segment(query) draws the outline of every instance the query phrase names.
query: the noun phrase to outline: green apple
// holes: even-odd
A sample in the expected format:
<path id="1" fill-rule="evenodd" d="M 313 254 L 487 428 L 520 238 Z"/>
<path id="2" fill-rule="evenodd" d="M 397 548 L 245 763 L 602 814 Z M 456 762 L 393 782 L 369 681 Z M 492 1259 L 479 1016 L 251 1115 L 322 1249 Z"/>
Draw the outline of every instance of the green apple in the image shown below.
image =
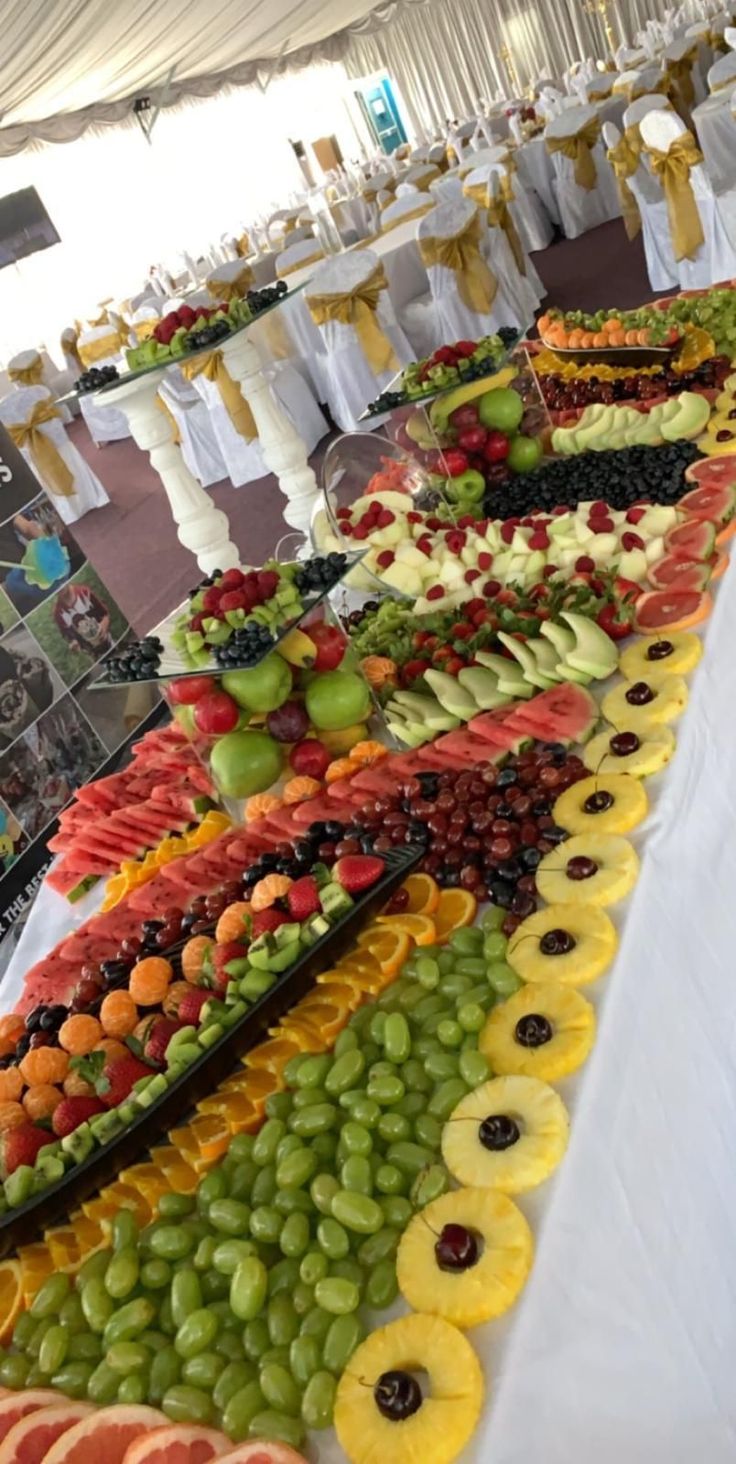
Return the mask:
<path id="1" fill-rule="evenodd" d="M 194 738 L 197 736 L 197 731 L 194 721 L 194 707 L 190 705 L 176 705 L 173 709 L 173 714 L 174 718 L 184 730 L 189 737 Z"/>
<path id="2" fill-rule="evenodd" d="M 355 673 L 337 670 L 316 675 L 306 690 L 306 710 L 316 730 L 336 731 L 365 720 L 371 712 L 371 699 L 367 685 L 363 679 Z"/>
<path id="3" fill-rule="evenodd" d="M 449 501 L 463 504 L 473 504 L 478 502 L 484 497 L 486 485 L 484 477 L 480 472 L 474 469 L 467 469 L 465 472 L 446 480 L 445 489 L 446 495 Z"/>
<path id="4" fill-rule="evenodd" d="M 479 399 L 477 404 L 480 423 L 488 429 L 498 430 L 508 434 L 515 432 L 521 421 L 524 409 L 521 397 L 512 388 L 494 388 L 483 394 Z"/>
<path id="5" fill-rule="evenodd" d="M 266 733 L 256 730 L 229 732 L 215 743 L 210 754 L 211 770 L 219 791 L 226 797 L 245 798 L 268 789 L 280 776 L 283 766 L 283 751 L 279 744 Z"/>
<path id="6" fill-rule="evenodd" d="M 537 467 L 543 455 L 541 443 L 538 439 L 520 435 L 512 438 L 506 463 L 512 472 L 519 474 L 528 473 Z"/>
<path id="7" fill-rule="evenodd" d="M 267 713 L 280 707 L 292 691 L 292 676 L 288 665 L 283 658 L 272 653 L 252 669 L 228 671 L 221 678 L 222 688 L 242 707 L 251 712 Z"/>

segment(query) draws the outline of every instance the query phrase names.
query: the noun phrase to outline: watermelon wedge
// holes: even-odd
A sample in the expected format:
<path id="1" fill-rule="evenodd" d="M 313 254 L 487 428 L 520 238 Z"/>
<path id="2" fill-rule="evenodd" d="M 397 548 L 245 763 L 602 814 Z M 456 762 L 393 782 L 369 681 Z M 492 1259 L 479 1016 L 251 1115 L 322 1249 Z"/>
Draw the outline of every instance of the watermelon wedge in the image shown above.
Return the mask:
<path id="1" fill-rule="evenodd" d="M 471 719 L 467 728 L 486 743 L 486 760 L 492 759 L 494 751 L 502 754 L 517 750 L 519 739 L 531 735 L 526 731 L 519 731 L 513 723 L 513 719 L 509 717 L 502 723 L 490 713 L 480 713 Z"/>
<path id="2" fill-rule="evenodd" d="M 426 744 L 418 750 L 420 764 L 426 772 L 431 768 L 439 770 L 449 769 L 459 771 L 465 770 L 468 765 L 467 756 L 463 753 L 462 755 L 447 748 L 440 748 L 436 742 L 431 744 Z"/>
<path id="3" fill-rule="evenodd" d="M 706 519 L 690 518 L 676 525 L 665 534 L 664 545 L 669 554 L 677 555 L 691 561 L 696 560 L 705 561 L 714 552 L 716 539 L 715 525 Z"/>
<path id="4" fill-rule="evenodd" d="M 674 586 L 664 590 L 656 590 L 644 594 L 636 601 L 634 628 L 642 634 L 650 634 L 664 630 L 684 630 L 703 621 L 711 612 L 712 600 L 708 592 Z"/>
<path id="5" fill-rule="evenodd" d="M 711 569 L 707 563 L 700 562 L 673 554 L 669 554 L 648 567 L 647 578 L 654 589 L 666 589 L 669 585 L 687 589 L 704 590 L 711 576 Z"/>
<path id="6" fill-rule="evenodd" d="M 585 742 L 592 733 L 600 715 L 597 700 L 585 687 L 574 683 L 562 683 L 540 693 L 508 716 L 505 723 L 505 730 L 516 737 L 531 736 L 543 741 Z M 480 720 L 476 717 L 469 725 L 473 726 Z"/>
<path id="7" fill-rule="evenodd" d="M 731 476 L 728 480 L 715 478 L 701 480 L 696 488 L 685 494 L 678 502 L 677 509 L 692 518 L 706 519 L 722 527 L 732 519 L 736 510 L 736 457 L 726 460 L 730 465 Z M 712 466 L 722 460 L 709 460 Z"/>

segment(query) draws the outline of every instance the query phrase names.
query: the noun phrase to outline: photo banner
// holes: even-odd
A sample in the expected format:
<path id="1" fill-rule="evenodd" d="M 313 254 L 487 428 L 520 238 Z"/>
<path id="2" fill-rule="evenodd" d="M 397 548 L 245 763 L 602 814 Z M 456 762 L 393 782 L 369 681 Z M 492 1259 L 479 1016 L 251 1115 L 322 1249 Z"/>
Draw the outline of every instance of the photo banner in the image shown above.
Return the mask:
<path id="1" fill-rule="evenodd" d="M 75 790 L 120 761 L 127 744 L 161 715 L 161 701 L 157 686 L 138 685 L 91 692 L 100 659 L 131 632 L 125 616 L 86 557 L 28 463 L 0 423 L 0 941 L 28 906 L 51 860 L 46 845 L 62 809 L 72 800 Z"/>

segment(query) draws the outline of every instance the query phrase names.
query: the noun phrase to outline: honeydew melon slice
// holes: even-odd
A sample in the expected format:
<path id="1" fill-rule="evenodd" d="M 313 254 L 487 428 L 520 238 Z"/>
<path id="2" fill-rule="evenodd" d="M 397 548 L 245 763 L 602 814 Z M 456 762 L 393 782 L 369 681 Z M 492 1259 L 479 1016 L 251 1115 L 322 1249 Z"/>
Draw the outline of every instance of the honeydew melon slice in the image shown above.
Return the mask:
<path id="1" fill-rule="evenodd" d="M 566 658 L 566 664 L 597 679 L 604 679 L 616 670 L 618 663 L 618 654 L 614 643 L 596 623 L 584 616 L 568 611 L 562 611 L 561 615 L 575 636 L 576 644 L 574 651 L 570 652 Z"/>
<path id="2" fill-rule="evenodd" d="M 540 635 L 548 640 L 554 649 L 558 661 L 565 661 L 567 655 L 576 648 L 576 639 L 572 630 L 553 621 L 547 621 L 540 624 Z"/>
<path id="3" fill-rule="evenodd" d="M 558 678 L 547 677 L 542 674 L 533 653 L 527 644 L 516 640 L 506 632 L 498 632 L 498 639 L 504 644 L 521 666 L 526 680 L 533 685 L 545 690 L 555 684 Z"/>
<path id="4" fill-rule="evenodd" d="M 477 703 L 468 690 L 459 683 L 458 679 L 444 672 L 432 669 L 425 671 L 425 680 L 435 694 L 441 706 L 462 721 L 467 721 L 478 709 Z"/>
<path id="5" fill-rule="evenodd" d="M 508 703 L 513 697 L 507 692 L 502 692 L 499 687 L 498 677 L 489 669 L 483 666 L 470 666 L 462 669 L 458 674 L 458 680 L 463 688 L 467 690 L 482 711 L 493 710 Z"/>
<path id="6" fill-rule="evenodd" d="M 533 687 L 526 679 L 519 663 L 492 652 L 478 651 L 475 659 L 482 665 L 490 670 L 498 677 L 498 689 L 514 699 L 524 699 L 530 697 L 533 693 Z"/>

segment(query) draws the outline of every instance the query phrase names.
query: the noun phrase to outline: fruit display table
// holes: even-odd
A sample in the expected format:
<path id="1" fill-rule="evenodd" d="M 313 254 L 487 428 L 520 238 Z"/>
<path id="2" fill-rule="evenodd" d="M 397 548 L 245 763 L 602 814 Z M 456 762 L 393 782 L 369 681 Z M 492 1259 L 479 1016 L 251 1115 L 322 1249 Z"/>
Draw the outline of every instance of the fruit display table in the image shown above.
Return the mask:
<path id="1" fill-rule="evenodd" d="M 695 1440 L 717 1464 L 731 1460 L 729 1189 L 731 1005 L 725 945 L 732 932 L 728 636 L 736 591 L 727 570 L 736 519 L 736 374 L 707 389 L 666 380 L 657 412 L 612 400 L 563 427 L 566 455 L 544 459 L 513 376 L 455 383 L 436 447 L 417 448 L 418 464 L 388 459 L 358 494 L 326 507 L 330 556 L 208 575 L 184 609 L 184 654 L 202 658 L 168 688 L 175 721 L 142 740 L 129 767 L 82 790 L 50 845 L 62 857 L 48 883 L 84 904 L 55 946 L 24 971 L 33 914 L 0 1013 L 0 1387 L 0 1431 L 13 1457 L 80 1464 L 114 1435 L 120 1463 L 233 1464 L 435 1464 L 602 1459 L 691 1464 Z M 325 586 L 339 559 L 356 595 L 341 625 L 317 603 L 294 623 L 288 606 Z M 460 378 L 471 342 L 442 362 Z M 692 340 L 676 361 L 692 371 Z M 582 441 L 599 419 L 604 441 Z"/>

